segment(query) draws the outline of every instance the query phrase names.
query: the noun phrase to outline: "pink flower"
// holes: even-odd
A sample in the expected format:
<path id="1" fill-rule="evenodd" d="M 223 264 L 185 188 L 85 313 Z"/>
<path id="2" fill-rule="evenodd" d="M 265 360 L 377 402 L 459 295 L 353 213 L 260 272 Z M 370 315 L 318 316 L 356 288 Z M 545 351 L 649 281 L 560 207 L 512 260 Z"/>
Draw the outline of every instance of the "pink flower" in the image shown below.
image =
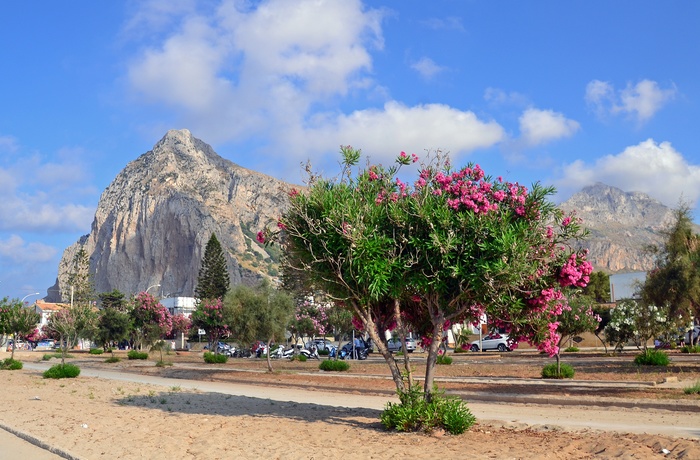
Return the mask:
<path id="1" fill-rule="evenodd" d="M 257 234 L 256 238 L 259 243 L 264 244 L 265 242 L 265 236 L 263 232 L 264 231 L 259 231 Z"/>

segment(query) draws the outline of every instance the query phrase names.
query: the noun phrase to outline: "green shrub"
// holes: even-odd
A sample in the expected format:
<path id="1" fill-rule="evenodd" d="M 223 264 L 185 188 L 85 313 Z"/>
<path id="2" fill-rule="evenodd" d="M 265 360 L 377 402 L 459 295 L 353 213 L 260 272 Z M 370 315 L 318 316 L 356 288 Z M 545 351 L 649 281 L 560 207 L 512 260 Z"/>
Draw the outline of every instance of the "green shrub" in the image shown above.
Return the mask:
<path id="1" fill-rule="evenodd" d="M 381 422 L 385 428 L 400 431 L 418 431 L 431 432 L 437 429 L 442 429 L 452 434 L 462 434 L 474 424 L 476 419 L 467 407 L 465 402 L 457 397 L 446 397 L 443 392 L 434 391 L 430 403 L 426 400 L 419 385 L 415 385 L 405 393 L 398 392 L 401 403 L 388 403 L 381 415 Z"/>
<path id="2" fill-rule="evenodd" d="M 684 393 L 687 394 L 700 394 L 700 380 L 693 385 L 694 386 L 684 388 Z"/>
<path id="3" fill-rule="evenodd" d="M 454 349 L 454 353 L 467 353 L 470 351 L 470 347 L 469 344 L 464 344 L 460 346 L 456 346 Z"/>
<path id="4" fill-rule="evenodd" d="M 574 346 L 570 346 L 563 350 L 564 352 L 568 352 L 570 353 L 575 352 L 579 352 L 580 350 L 578 347 Z"/>
<path id="5" fill-rule="evenodd" d="M 65 378 L 73 378 L 77 377 L 80 373 L 79 367 L 73 364 L 67 363 L 69 364 L 58 364 L 53 366 L 47 370 L 43 373 L 43 377 L 46 378 L 58 379 Z"/>
<path id="6" fill-rule="evenodd" d="M 696 345 L 694 346 L 690 345 L 686 345 L 680 348 L 681 353 L 700 353 L 700 345 Z"/>
<path id="7" fill-rule="evenodd" d="M 19 370 L 23 368 L 23 363 L 20 361 L 10 358 L 8 358 L 0 362 L 0 370 Z"/>
<path id="8" fill-rule="evenodd" d="M 127 355 L 127 356 L 129 360 L 134 360 L 138 359 L 140 360 L 144 360 L 148 359 L 148 353 L 146 352 L 142 352 L 135 350 L 130 350 Z"/>
<path id="9" fill-rule="evenodd" d="M 667 366 L 670 362 L 667 354 L 659 350 L 651 349 L 646 349 L 644 352 L 636 356 L 635 355 L 634 363 L 638 365 L 659 366 Z"/>
<path id="10" fill-rule="evenodd" d="M 325 371 L 335 371 L 340 372 L 349 370 L 350 366 L 347 362 L 339 360 L 323 360 L 319 365 L 319 369 Z"/>
<path id="11" fill-rule="evenodd" d="M 542 370 L 542 378 L 549 379 L 554 379 L 573 378 L 575 373 L 574 368 L 570 365 L 563 363 L 560 364 L 560 372 L 557 372 L 557 363 L 552 363 L 545 366 Z"/>
<path id="12" fill-rule="evenodd" d="M 120 361 L 120 358 L 115 356 L 113 356 L 105 360 L 106 363 L 115 363 Z"/>
<path id="13" fill-rule="evenodd" d="M 318 350 L 318 354 L 324 356 L 326 356 L 330 354 L 330 351 L 328 349 L 324 349 L 322 350 Z"/>
<path id="14" fill-rule="evenodd" d="M 223 354 L 217 354 L 210 352 L 205 352 L 203 356 L 204 356 L 204 361 L 209 364 L 222 364 L 227 362 L 228 358 L 228 356 Z"/>
<path id="15" fill-rule="evenodd" d="M 306 362 L 308 358 L 307 357 L 307 356 L 303 354 L 299 354 L 301 355 L 298 355 L 298 360 L 301 362 Z"/>
<path id="16" fill-rule="evenodd" d="M 100 355 L 104 353 L 103 349 L 99 348 L 91 348 L 89 351 L 90 354 L 95 355 Z"/>
<path id="17" fill-rule="evenodd" d="M 451 365 L 453 361 L 453 358 L 447 355 L 442 354 L 444 355 L 439 355 L 438 354 L 436 363 L 440 365 Z"/>
<path id="18" fill-rule="evenodd" d="M 157 360 L 156 365 L 155 363 L 156 367 L 163 367 L 172 366 L 173 364 L 172 362 L 158 361 Z"/>

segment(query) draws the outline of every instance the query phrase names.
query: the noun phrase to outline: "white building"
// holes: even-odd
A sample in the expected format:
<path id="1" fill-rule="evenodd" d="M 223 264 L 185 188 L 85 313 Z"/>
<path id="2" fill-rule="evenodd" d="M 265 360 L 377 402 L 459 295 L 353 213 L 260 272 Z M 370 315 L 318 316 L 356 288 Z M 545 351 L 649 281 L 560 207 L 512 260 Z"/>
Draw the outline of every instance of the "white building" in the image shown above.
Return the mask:
<path id="1" fill-rule="evenodd" d="M 166 298 L 160 299 L 160 304 L 167 308 L 172 315 L 183 314 L 187 317 L 190 317 L 196 306 L 196 299 L 193 297 L 168 297 Z"/>

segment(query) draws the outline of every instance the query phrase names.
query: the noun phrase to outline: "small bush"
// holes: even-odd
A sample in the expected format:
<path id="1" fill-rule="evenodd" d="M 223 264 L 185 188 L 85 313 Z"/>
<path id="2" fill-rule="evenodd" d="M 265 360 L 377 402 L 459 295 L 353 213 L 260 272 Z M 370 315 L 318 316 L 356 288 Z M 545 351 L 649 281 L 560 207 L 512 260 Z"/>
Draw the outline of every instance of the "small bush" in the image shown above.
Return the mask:
<path id="1" fill-rule="evenodd" d="M 79 367 L 73 364 L 67 363 L 69 364 L 58 364 L 53 366 L 47 370 L 43 373 L 43 377 L 46 378 L 58 379 L 65 378 L 73 378 L 77 377 L 80 373 Z"/>
<path id="2" fill-rule="evenodd" d="M 554 379 L 573 378 L 575 373 L 574 368 L 570 365 L 563 363 L 560 364 L 560 372 L 557 372 L 557 363 L 552 363 L 545 366 L 542 370 L 542 378 L 549 379 Z"/>
<path id="3" fill-rule="evenodd" d="M 144 360 L 148 359 L 148 353 L 146 352 L 142 352 L 135 350 L 130 350 L 127 355 L 128 359 L 131 360 L 135 360 L 139 359 L 140 360 Z"/>
<path id="4" fill-rule="evenodd" d="M 700 394 L 700 380 L 693 385 L 694 386 L 684 388 L 684 393 L 687 394 Z"/>
<path id="5" fill-rule="evenodd" d="M 335 371 L 340 372 L 349 370 L 350 366 L 347 362 L 339 360 L 323 360 L 319 365 L 319 369 L 325 371 Z"/>
<path id="6" fill-rule="evenodd" d="M 322 356 L 326 356 L 330 354 L 330 351 L 328 349 L 324 349 L 322 350 L 318 350 L 318 354 Z"/>
<path id="7" fill-rule="evenodd" d="M 418 431 L 431 432 L 437 429 L 442 429 L 452 434 L 462 434 L 474 424 L 476 419 L 467 407 L 465 402 L 455 397 L 446 397 L 443 392 L 434 391 L 430 403 L 426 400 L 419 385 L 415 385 L 405 393 L 399 393 L 400 403 L 388 403 L 381 415 L 381 422 L 385 428 L 400 431 Z"/>
<path id="8" fill-rule="evenodd" d="M 158 361 L 157 360 L 156 365 L 155 363 L 156 367 L 163 367 L 172 366 L 173 364 L 172 362 Z"/>
<path id="9" fill-rule="evenodd" d="M 299 354 L 301 355 L 298 355 L 298 360 L 301 362 L 306 362 L 308 358 L 307 357 L 307 356 L 303 354 Z"/>
<path id="10" fill-rule="evenodd" d="M 577 347 L 575 346 L 571 346 L 564 349 L 564 352 L 573 353 L 578 352 L 581 350 Z"/>
<path id="11" fill-rule="evenodd" d="M 453 358 L 447 355 L 442 354 L 444 355 L 439 355 L 438 354 L 436 363 L 440 365 L 451 365 L 453 361 Z"/>
<path id="12" fill-rule="evenodd" d="M 468 344 L 463 344 L 463 345 L 455 347 L 454 349 L 454 353 L 468 353 L 470 350 L 470 345 Z"/>
<path id="13" fill-rule="evenodd" d="M 104 353 L 103 349 L 99 348 L 92 348 L 89 350 L 89 354 L 94 355 L 100 355 Z"/>
<path id="14" fill-rule="evenodd" d="M 690 345 L 686 345 L 682 347 L 681 346 L 680 352 L 683 353 L 700 353 L 700 345 L 696 345 L 694 346 Z"/>
<path id="15" fill-rule="evenodd" d="M 638 365 L 657 366 L 667 366 L 670 362 L 667 354 L 659 350 L 651 349 L 647 349 L 642 353 L 636 356 L 635 355 L 634 363 Z"/>
<path id="16" fill-rule="evenodd" d="M 10 358 L 8 358 L 0 362 L 0 370 L 19 370 L 23 368 L 23 363 L 20 361 Z"/>
<path id="17" fill-rule="evenodd" d="M 204 356 L 204 361 L 209 364 L 221 364 L 226 363 L 228 359 L 227 355 L 220 354 L 216 354 L 211 352 L 205 352 L 203 356 Z"/>
<path id="18" fill-rule="evenodd" d="M 120 361 L 120 358 L 115 356 L 113 356 L 105 360 L 106 363 L 115 363 Z"/>

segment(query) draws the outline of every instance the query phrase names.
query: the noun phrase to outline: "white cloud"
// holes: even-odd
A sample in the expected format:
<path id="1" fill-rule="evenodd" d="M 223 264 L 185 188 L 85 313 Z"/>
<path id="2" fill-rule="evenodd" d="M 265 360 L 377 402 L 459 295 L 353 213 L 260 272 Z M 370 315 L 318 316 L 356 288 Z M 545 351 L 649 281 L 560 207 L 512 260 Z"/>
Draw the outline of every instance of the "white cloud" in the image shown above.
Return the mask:
<path id="1" fill-rule="evenodd" d="M 28 243 L 20 237 L 16 235 L 10 235 L 6 240 L 0 239 L 0 260 L 5 260 L 14 263 L 24 264 L 31 263 L 42 263 L 50 261 L 56 256 L 57 252 L 56 248 L 39 243 L 34 242 Z"/>
<path id="2" fill-rule="evenodd" d="M 376 162 L 383 161 L 392 161 L 400 151 L 409 151 L 420 155 L 423 151 L 439 149 L 450 152 L 455 157 L 477 149 L 490 147 L 504 139 L 504 130 L 498 123 L 482 121 L 472 112 L 459 110 L 442 104 L 431 104 L 409 107 L 393 101 L 385 104 L 381 109 L 358 110 L 348 115 L 318 119 L 315 128 L 298 134 L 304 138 L 298 141 L 306 140 L 304 154 L 314 153 L 321 154 L 329 151 L 336 152 L 340 144 L 350 144 L 360 148 Z"/>
<path id="3" fill-rule="evenodd" d="M 445 68 L 438 65 L 431 59 L 426 57 L 423 57 L 417 61 L 412 63 L 410 67 L 418 72 L 423 78 L 428 80 L 432 78 L 436 75 L 445 70 Z"/>
<path id="4" fill-rule="evenodd" d="M 677 90 L 674 85 L 666 89 L 660 88 L 657 82 L 646 79 L 634 85 L 628 83 L 625 89 L 616 91 L 612 84 L 598 80 L 593 80 L 587 85 L 585 99 L 590 108 L 600 117 L 604 118 L 608 115 L 626 115 L 640 123 L 644 123 L 650 119 L 668 102 L 676 96 Z"/>
<path id="5" fill-rule="evenodd" d="M 529 104 L 529 99 L 523 94 L 516 92 L 507 92 L 499 88 L 489 87 L 484 91 L 484 100 L 495 106 L 513 105 L 516 106 L 524 106 Z"/>
<path id="6" fill-rule="evenodd" d="M 92 186 L 83 184 L 89 175 L 84 166 L 69 159 L 62 162 L 46 162 L 38 155 L 22 155 L 17 158 L 16 162 L 0 169 L 0 231 L 30 231 L 42 233 L 69 232 L 88 232 L 94 215 L 94 207 L 76 203 L 87 198 L 95 198 L 96 192 Z"/>
<path id="7" fill-rule="evenodd" d="M 14 153 L 18 150 L 18 146 L 17 139 L 12 136 L 0 136 L 0 153 L 5 152 L 10 153 Z"/>
<path id="8" fill-rule="evenodd" d="M 519 118 L 520 131 L 523 140 L 527 145 L 532 146 L 537 145 L 561 138 L 570 137 L 580 128 L 579 123 L 573 120 L 567 119 L 563 114 L 549 110 L 543 110 L 531 108 L 525 111 Z"/>
<path id="9" fill-rule="evenodd" d="M 242 8 L 239 2 L 223 1 L 215 13 L 189 14 L 180 27 L 157 46 L 149 47 L 131 62 L 128 75 L 133 88 L 145 99 L 170 108 L 180 118 L 179 123 L 210 143 L 233 142 L 243 143 L 254 138 L 261 161 L 274 161 L 276 171 L 310 158 L 316 163 L 337 152 L 340 144 L 356 145 L 368 153 L 393 158 L 400 150 L 443 148 L 457 155 L 492 145 L 504 139 L 503 128 L 495 122 L 479 120 L 474 113 L 438 104 L 408 107 L 386 95 L 383 88 L 372 79 L 372 50 L 383 48 L 381 21 L 385 12 L 366 8 L 357 0 L 342 1 L 312 0 L 292 2 L 284 0 L 265 0 Z M 346 112 L 326 110 L 343 98 L 367 96 L 370 101 L 383 94 L 385 100 L 382 108 Z M 414 66 L 427 77 L 442 69 L 425 57 Z"/>
<path id="10" fill-rule="evenodd" d="M 564 167 L 562 176 L 556 183 L 559 190 L 565 192 L 572 192 L 596 182 L 600 182 L 617 187 L 625 191 L 638 191 L 646 193 L 668 206 L 675 207 L 681 197 L 694 205 L 700 197 L 700 165 L 689 163 L 680 152 L 676 151 L 669 142 L 656 143 L 652 138 L 628 148 L 616 155 L 608 155 L 600 158 L 593 164 L 587 164 L 579 160 Z"/>

